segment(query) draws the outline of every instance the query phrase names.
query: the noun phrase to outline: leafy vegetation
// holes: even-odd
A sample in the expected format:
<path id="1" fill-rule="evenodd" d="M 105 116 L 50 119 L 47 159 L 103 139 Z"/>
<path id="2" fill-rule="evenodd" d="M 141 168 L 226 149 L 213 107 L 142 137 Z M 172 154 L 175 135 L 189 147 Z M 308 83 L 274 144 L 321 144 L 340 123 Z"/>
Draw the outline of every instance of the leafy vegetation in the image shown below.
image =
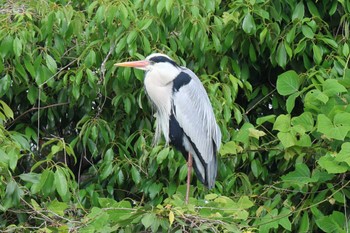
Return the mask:
<path id="1" fill-rule="evenodd" d="M 267 1 L 260 0 L 210 1 L 167 0 L 105 1 L 0 1 L 0 170 L 0 225 L 4 232 L 29 231 L 56 232 L 60 231 L 83 232 L 191 231 L 196 232 L 345 232 L 349 230 L 348 215 L 350 156 L 350 68 L 349 30 L 350 6 L 348 1 L 339 0 Z M 211 99 L 223 136 L 223 144 L 220 151 L 218 177 L 215 188 L 209 191 L 193 177 L 190 204 L 184 205 L 185 180 L 187 168 L 183 157 L 171 148 L 152 145 L 154 118 L 143 89 L 143 72 L 130 69 L 117 69 L 112 65 L 116 62 L 143 58 L 153 52 L 164 52 L 199 75 Z"/>

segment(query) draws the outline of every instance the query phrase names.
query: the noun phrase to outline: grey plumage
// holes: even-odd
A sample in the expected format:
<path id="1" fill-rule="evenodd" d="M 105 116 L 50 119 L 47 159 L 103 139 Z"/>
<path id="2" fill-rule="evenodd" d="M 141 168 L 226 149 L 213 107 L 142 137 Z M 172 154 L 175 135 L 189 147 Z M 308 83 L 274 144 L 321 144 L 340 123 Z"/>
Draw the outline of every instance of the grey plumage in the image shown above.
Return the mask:
<path id="1" fill-rule="evenodd" d="M 191 82 L 190 82 L 173 95 L 174 106 L 176 106 L 176 112 L 175 116 L 180 125 L 183 129 L 185 134 L 189 137 L 198 150 L 200 155 L 197 154 L 190 143 L 186 143 L 185 147 L 193 156 L 197 169 L 198 169 L 197 176 L 200 174 L 202 180 L 206 180 L 208 187 L 211 188 L 214 186 L 217 173 L 217 167 L 216 154 L 220 147 L 221 139 L 221 133 L 220 129 L 216 123 L 214 114 L 208 97 L 200 81 L 193 72 L 186 68 L 182 68 L 191 78 Z M 203 160 L 206 164 L 202 164 L 199 156 L 201 156 Z M 206 165 L 208 169 L 204 169 Z"/>

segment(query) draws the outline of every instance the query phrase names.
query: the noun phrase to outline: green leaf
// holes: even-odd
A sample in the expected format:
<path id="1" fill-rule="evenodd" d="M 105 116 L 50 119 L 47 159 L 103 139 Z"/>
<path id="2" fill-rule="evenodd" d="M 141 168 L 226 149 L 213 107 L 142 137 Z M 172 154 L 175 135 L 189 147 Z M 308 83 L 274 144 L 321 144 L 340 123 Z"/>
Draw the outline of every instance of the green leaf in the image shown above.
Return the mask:
<path id="1" fill-rule="evenodd" d="M 316 218 L 316 223 L 319 228 L 323 231 L 327 233 L 337 232 L 341 232 L 345 223 L 345 217 L 343 213 L 337 211 L 333 211 L 333 213 L 332 214 L 328 216 L 324 216 L 317 219 Z M 342 222 L 341 227 L 338 223 L 339 219 Z"/>
<path id="2" fill-rule="evenodd" d="M 314 33 L 311 28 L 307 25 L 302 25 L 302 31 L 303 35 L 307 38 L 312 39 L 314 38 Z"/>
<path id="3" fill-rule="evenodd" d="M 283 42 L 280 42 L 277 48 L 276 56 L 276 60 L 278 64 L 279 65 L 283 68 L 285 68 L 287 61 L 287 56 L 286 49 Z"/>
<path id="4" fill-rule="evenodd" d="M 290 115 L 282 115 L 284 114 L 280 115 L 276 118 L 273 128 L 273 130 L 277 130 L 281 132 L 288 132 L 290 130 L 291 124 L 291 120 Z"/>
<path id="5" fill-rule="evenodd" d="M 315 103 L 317 100 L 325 104 L 328 102 L 329 98 L 329 97 L 319 90 L 318 89 L 314 89 L 307 93 L 306 97 L 305 98 L 305 102 L 311 102 L 311 104 L 315 104 Z"/>
<path id="6" fill-rule="evenodd" d="M 1 100 L 0 99 L 0 104 L 3 106 L 1 107 L 0 108 L 3 112 L 5 114 L 6 118 L 12 118 L 12 119 L 14 118 L 14 114 L 12 110 L 6 103 Z"/>
<path id="7" fill-rule="evenodd" d="M 126 41 L 128 45 L 131 45 L 136 39 L 137 35 L 137 31 L 131 31 L 127 37 Z"/>
<path id="8" fill-rule="evenodd" d="M 39 183 L 35 183 L 32 187 L 32 189 L 31 189 L 33 193 L 36 193 L 40 191 L 45 195 L 43 196 L 47 196 L 54 192 L 56 188 L 54 184 L 55 176 L 55 175 L 51 170 L 45 169 L 41 174 L 40 181 Z"/>
<path id="9" fill-rule="evenodd" d="M 83 72 L 84 71 L 80 70 L 76 73 L 75 78 L 74 80 L 77 85 L 80 85 L 81 83 L 81 81 L 83 76 Z"/>
<path id="10" fill-rule="evenodd" d="M 343 54 L 346 58 L 349 54 L 349 46 L 346 42 L 343 46 L 342 51 Z"/>
<path id="11" fill-rule="evenodd" d="M 296 99 L 300 94 L 301 93 L 297 92 L 292 94 L 287 98 L 286 103 L 286 108 L 288 113 L 291 113 L 295 105 L 295 101 Z"/>
<path id="12" fill-rule="evenodd" d="M 253 44 L 250 44 L 249 49 L 249 55 L 250 59 L 252 62 L 256 62 L 257 58 L 257 57 Z"/>
<path id="13" fill-rule="evenodd" d="M 62 168 L 58 167 L 55 173 L 54 174 L 54 184 L 59 195 L 64 199 L 67 194 L 68 190 L 68 187 L 67 180 Z"/>
<path id="14" fill-rule="evenodd" d="M 69 207 L 67 203 L 63 202 L 60 202 L 56 200 L 52 200 L 54 201 L 51 201 L 47 207 L 48 210 L 51 211 L 60 216 L 64 216 L 65 215 L 64 211 Z"/>
<path id="15" fill-rule="evenodd" d="M 302 20 L 304 17 L 305 10 L 304 7 L 303 2 L 301 0 L 301 3 L 300 1 L 294 9 L 292 16 L 292 21 L 297 20 L 295 19 Z"/>
<path id="16" fill-rule="evenodd" d="M 301 187 L 309 183 L 315 181 L 310 177 L 311 175 L 310 171 L 306 164 L 302 163 L 298 163 L 295 167 L 295 170 L 281 177 L 282 180 L 286 183 L 290 183 L 298 186 Z"/>
<path id="17" fill-rule="evenodd" d="M 131 108 L 131 102 L 130 98 L 126 98 L 123 100 L 124 104 L 124 109 L 127 114 L 130 114 Z"/>
<path id="18" fill-rule="evenodd" d="M 1 74 L 4 69 L 4 64 L 2 59 L 0 59 L 0 72 Z M 7 75 L 6 73 L 5 77 Z M 1 90 L 1 89 L 0 88 L 0 90 Z"/>
<path id="19" fill-rule="evenodd" d="M 289 58 L 292 58 L 293 56 L 293 51 L 289 44 L 288 45 L 287 41 L 284 41 L 283 43 L 287 54 Z"/>
<path id="20" fill-rule="evenodd" d="M 88 68 L 87 67 L 86 72 L 88 80 L 89 86 L 93 88 L 94 87 L 96 87 L 96 82 L 98 79 L 95 73 L 93 71 Z"/>
<path id="21" fill-rule="evenodd" d="M 277 89 L 278 93 L 285 96 L 286 95 L 290 95 L 298 91 L 300 84 L 299 77 L 297 73 L 293 70 L 289 70 L 278 76 L 277 83 Z"/>
<path id="22" fill-rule="evenodd" d="M 262 44 L 264 43 L 268 30 L 268 29 L 266 26 L 261 32 L 259 36 L 259 43 Z"/>
<path id="23" fill-rule="evenodd" d="M 139 172 L 134 165 L 133 167 L 132 165 L 131 172 L 132 178 L 135 183 L 138 184 L 140 183 L 141 179 L 140 173 Z"/>
<path id="24" fill-rule="evenodd" d="M 180 170 L 179 175 L 179 180 L 181 181 L 185 180 L 185 179 L 187 176 L 187 164 L 183 164 Z"/>
<path id="25" fill-rule="evenodd" d="M 262 17 L 263 18 L 268 20 L 270 19 L 270 15 L 268 11 L 267 11 L 262 8 L 258 8 L 258 9 L 255 13 Z M 255 3 L 255 0 L 254 1 Z"/>
<path id="26" fill-rule="evenodd" d="M 174 1 L 172 0 L 168 0 L 164 2 L 166 2 L 165 5 L 166 3 L 165 7 L 167 12 L 170 13 L 172 8 L 173 4 Z"/>
<path id="27" fill-rule="evenodd" d="M 17 75 L 19 74 L 23 79 L 24 80 L 28 81 L 28 75 L 26 71 L 25 70 L 24 66 L 19 62 L 18 61 L 16 58 L 15 60 L 13 60 L 14 67 L 17 73 Z M 47 79 L 47 77 L 42 77 L 42 79 Z M 42 74 L 45 75 L 47 74 Z"/>
<path id="28" fill-rule="evenodd" d="M 167 157 L 169 153 L 169 147 L 167 147 L 163 149 L 158 153 L 157 158 L 157 164 L 161 164 Z"/>
<path id="29" fill-rule="evenodd" d="M 114 157 L 114 153 L 112 148 L 109 148 L 105 153 L 104 157 L 104 161 L 109 162 L 113 161 Z"/>
<path id="30" fill-rule="evenodd" d="M 153 20 L 154 19 L 147 19 L 140 21 L 140 23 L 139 27 L 141 31 L 148 29 L 151 24 L 152 24 Z"/>
<path id="31" fill-rule="evenodd" d="M 266 116 L 257 118 L 256 123 L 258 125 L 260 125 L 266 122 L 274 123 L 275 121 L 276 115 L 270 115 Z"/>
<path id="32" fill-rule="evenodd" d="M 19 187 L 17 183 L 13 180 L 12 180 L 7 183 L 6 188 L 5 196 L 3 200 L 3 204 L 5 208 L 8 208 L 19 205 L 21 197 L 25 194 L 24 193 Z"/>
<path id="33" fill-rule="evenodd" d="M 344 162 L 348 164 L 350 167 L 350 142 L 346 142 L 342 144 L 341 149 L 338 155 L 336 155 L 335 160 L 335 161 L 340 162 Z"/>
<path id="34" fill-rule="evenodd" d="M 338 94 L 339 93 L 343 93 L 347 92 L 347 89 L 335 79 L 327 79 L 322 85 L 323 89 L 323 93 L 330 97 Z"/>
<path id="35" fill-rule="evenodd" d="M 278 210 L 279 209 L 275 208 L 273 209 L 260 219 L 260 221 L 258 225 L 262 225 L 259 228 L 259 232 L 262 233 L 262 232 L 266 233 L 271 232 L 270 229 L 277 229 L 278 227 L 278 221 L 276 221 L 277 216 L 278 212 Z"/>
<path id="36" fill-rule="evenodd" d="M 230 141 L 221 146 L 220 150 L 220 154 L 222 155 L 231 154 L 237 154 L 237 150 L 238 146 L 235 141 Z"/>
<path id="37" fill-rule="evenodd" d="M 9 161 L 8 162 L 9 166 L 12 171 L 15 171 L 19 157 L 20 153 L 18 149 L 16 148 L 11 148 L 8 152 Z"/>
<path id="38" fill-rule="evenodd" d="M 145 214 L 141 220 L 142 224 L 144 225 L 145 229 L 149 228 L 154 222 L 155 219 L 157 219 L 157 217 L 155 213 L 149 213 Z"/>
<path id="39" fill-rule="evenodd" d="M 291 121 L 291 122 L 293 126 L 294 126 L 298 125 L 303 127 L 304 128 L 306 132 L 311 131 L 313 130 L 314 124 L 314 120 L 312 114 L 309 112 L 305 112 L 300 115 L 301 116 L 293 117 Z"/>
<path id="40" fill-rule="evenodd" d="M 331 174 L 326 171 L 322 169 L 314 169 L 313 174 L 312 172 L 312 177 L 315 181 L 316 182 L 324 182 L 329 181 L 333 179 L 335 175 Z"/>
<path id="41" fill-rule="evenodd" d="M 78 85 L 73 85 L 72 90 L 72 91 L 73 96 L 76 100 L 79 99 L 80 95 L 80 86 Z"/>
<path id="42" fill-rule="evenodd" d="M 208 201 L 216 199 L 218 196 L 218 194 L 213 193 L 205 195 L 205 200 L 209 200 Z"/>
<path id="43" fill-rule="evenodd" d="M 22 45 L 22 41 L 17 37 L 16 37 L 13 42 L 13 50 L 16 56 L 16 57 L 20 57 L 21 55 L 23 46 Z"/>
<path id="44" fill-rule="evenodd" d="M 31 147 L 28 140 L 23 134 L 22 134 L 15 131 L 16 132 L 12 132 L 11 137 L 20 148 L 21 146 L 21 149 L 28 150 L 29 152 Z"/>
<path id="45" fill-rule="evenodd" d="M 148 39 L 145 35 L 142 35 L 143 48 L 146 54 L 152 53 L 151 52 L 151 47 L 150 43 Z"/>
<path id="46" fill-rule="evenodd" d="M 242 27 L 243 31 L 247 33 L 248 34 L 255 34 L 256 30 L 256 27 L 255 22 L 253 16 L 249 13 L 247 13 L 243 20 Z"/>
<path id="47" fill-rule="evenodd" d="M 298 54 L 304 52 L 304 51 L 306 47 L 306 42 L 307 41 L 304 40 L 300 41 L 297 45 L 297 46 L 294 51 L 294 54 Z"/>
<path id="48" fill-rule="evenodd" d="M 91 16 L 95 7 L 97 6 L 98 2 L 99 1 L 95 1 L 91 3 L 87 8 L 88 18 L 91 18 Z"/>
<path id="49" fill-rule="evenodd" d="M 8 155 L 5 151 L 0 148 L 0 161 L 3 161 L 1 162 L 7 164 L 4 166 L 7 166 L 9 160 L 9 156 Z"/>
<path id="50" fill-rule="evenodd" d="M 279 132 L 277 135 L 278 138 L 281 142 L 284 148 L 288 148 L 293 146 L 296 145 L 296 139 L 292 133 L 288 132 Z"/>
<path id="51" fill-rule="evenodd" d="M 293 42 L 295 38 L 296 26 L 294 25 L 289 31 L 286 36 L 286 42 L 289 43 Z"/>
<path id="52" fill-rule="evenodd" d="M 29 182 L 35 184 L 33 183 L 38 183 L 40 179 L 40 174 L 35 173 L 31 172 L 27 173 L 23 173 L 18 176 L 22 179 L 20 180 L 22 180 L 26 182 Z"/>
<path id="53" fill-rule="evenodd" d="M 121 52 L 126 46 L 127 41 L 127 37 L 124 37 L 122 38 L 118 41 L 116 43 L 115 52 L 117 56 L 119 56 Z"/>
<path id="54" fill-rule="evenodd" d="M 157 13 L 160 15 L 162 12 L 165 6 L 165 2 L 167 1 L 158 1 L 157 8 Z"/>
<path id="55" fill-rule="evenodd" d="M 248 209 L 254 206 L 254 203 L 250 200 L 248 196 L 241 196 L 237 203 L 238 207 L 242 209 Z"/>
<path id="56" fill-rule="evenodd" d="M 94 228 L 95 229 L 99 229 L 100 232 L 107 232 L 104 228 L 107 224 L 109 221 L 109 216 L 108 212 L 102 209 L 95 207 L 94 206 L 91 210 L 91 214 L 90 212 L 86 217 L 88 219 L 90 219 L 89 225 L 90 223 Z"/>
<path id="57" fill-rule="evenodd" d="M 320 15 L 316 6 L 312 0 L 308 0 L 307 3 L 307 5 L 308 9 L 312 16 L 316 17 L 320 17 Z"/>
<path id="58" fill-rule="evenodd" d="M 96 62 L 96 52 L 95 54 L 94 50 L 90 50 L 90 51 L 86 57 L 84 61 L 85 64 L 87 68 L 89 68 L 93 66 Z"/>
<path id="59" fill-rule="evenodd" d="M 337 6 L 338 2 L 339 1 L 333 1 L 331 7 L 329 11 L 329 15 L 331 16 L 336 12 L 337 8 L 338 4 Z"/>
<path id="60" fill-rule="evenodd" d="M 8 91 L 11 85 L 11 79 L 10 75 L 6 74 L 3 78 L 0 79 L 0 97 L 1 97 L 7 93 L 8 93 Z"/>
<path id="61" fill-rule="evenodd" d="M 148 190 L 150 195 L 151 200 L 152 199 L 154 199 L 160 192 L 163 186 L 161 183 L 154 183 L 151 185 L 150 186 Z"/>
<path id="62" fill-rule="evenodd" d="M 117 172 L 117 182 L 120 186 L 121 185 L 124 183 L 125 178 L 122 170 L 119 170 L 118 174 Z"/>
<path id="63" fill-rule="evenodd" d="M 338 44 L 334 39 L 325 37 L 320 37 L 319 39 L 323 41 L 325 43 L 334 48 L 338 48 Z"/>
<path id="64" fill-rule="evenodd" d="M 106 10 L 104 5 L 100 5 L 96 12 L 95 17 L 96 21 L 99 23 L 101 23 L 105 18 Z"/>
<path id="65" fill-rule="evenodd" d="M 255 129 L 253 125 L 249 123 L 244 123 L 244 124 L 240 129 L 236 135 L 235 139 L 236 141 L 241 142 L 245 144 L 248 144 L 250 140 L 250 135 L 251 129 Z M 238 146 L 237 148 L 239 148 Z"/>
<path id="66" fill-rule="evenodd" d="M 313 58 L 316 64 L 319 64 L 317 65 L 321 64 L 322 60 L 322 59 L 323 54 L 322 51 L 317 45 L 313 44 Z"/>
<path id="67" fill-rule="evenodd" d="M 252 128 L 250 128 L 248 129 L 249 135 L 249 137 L 252 137 L 258 139 L 261 137 L 265 136 L 267 134 L 263 131 Z"/>
<path id="68" fill-rule="evenodd" d="M 99 175 L 101 177 L 99 178 L 103 180 L 106 179 L 113 171 L 113 163 L 111 162 L 106 162 L 103 167 Z"/>
<path id="69" fill-rule="evenodd" d="M 9 35 L 5 36 L 7 37 L 0 39 L 2 40 L 0 46 L 0 53 L 2 58 L 6 58 L 4 57 L 11 52 L 12 52 L 14 46 L 13 45 L 14 41 L 12 37 Z"/>
<path id="70" fill-rule="evenodd" d="M 52 73 L 56 73 L 57 71 L 57 65 L 55 60 L 48 54 L 46 54 L 45 59 L 46 60 L 46 64 L 48 68 Z"/>
<path id="71" fill-rule="evenodd" d="M 291 222 L 288 217 L 291 212 L 291 210 L 286 208 L 283 208 L 281 212 L 280 212 L 278 217 L 280 217 L 279 222 L 278 220 L 279 225 L 280 225 L 284 228 L 289 231 L 291 231 Z"/>
<path id="72" fill-rule="evenodd" d="M 305 233 L 309 232 L 310 223 L 308 213 L 309 212 L 305 211 L 302 216 L 301 219 L 301 221 L 299 225 L 300 227 L 299 226 L 299 231 L 297 231 L 301 233 Z"/>
<path id="73" fill-rule="evenodd" d="M 222 46 L 221 42 L 216 34 L 212 34 L 213 45 L 214 45 L 216 51 L 219 52 L 221 51 Z"/>
<path id="74" fill-rule="evenodd" d="M 333 156 L 329 153 L 323 156 L 318 160 L 318 164 L 330 174 L 338 174 L 343 173 L 349 170 L 349 166 L 336 161 L 334 156 Z"/>
<path id="75" fill-rule="evenodd" d="M 30 60 L 31 59 L 25 59 L 24 62 L 25 67 L 28 72 L 29 72 L 32 77 L 35 77 L 36 76 L 36 72 L 34 67 Z"/>
<path id="76" fill-rule="evenodd" d="M 344 140 L 350 129 L 350 123 L 348 119 L 350 119 L 350 113 L 339 113 L 337 114 L 336 114 L 332 122 L 327 116 L 323 114 L 319 114 L 317 120 L 317 130 L 321 133 L 323 133 L 326 137 L 335 139 L 340 140 Z"/>

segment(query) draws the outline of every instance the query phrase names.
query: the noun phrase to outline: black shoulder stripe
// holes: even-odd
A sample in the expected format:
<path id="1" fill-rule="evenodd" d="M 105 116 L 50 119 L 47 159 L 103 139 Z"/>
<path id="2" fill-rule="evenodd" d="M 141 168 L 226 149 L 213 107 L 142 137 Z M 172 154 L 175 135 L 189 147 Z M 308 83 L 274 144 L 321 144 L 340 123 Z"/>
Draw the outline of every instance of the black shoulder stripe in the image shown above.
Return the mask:
<path id="1" fill-rule="evenodd" d="M 179 91 L 180 88 L 186 85 L 191 81 L 191 77 L 186 73 L 184 72 L 180 72 L 177 77 L 173 80 L 173 92 L 175 92 Z"/>

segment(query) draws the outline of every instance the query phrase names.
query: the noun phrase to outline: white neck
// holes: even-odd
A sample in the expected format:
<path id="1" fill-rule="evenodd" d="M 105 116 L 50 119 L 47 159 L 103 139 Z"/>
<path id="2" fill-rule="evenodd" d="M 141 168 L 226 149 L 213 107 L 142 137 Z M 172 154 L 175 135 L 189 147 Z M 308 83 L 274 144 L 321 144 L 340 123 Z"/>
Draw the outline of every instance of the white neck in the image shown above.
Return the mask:
<path id="1" fill-rule="evenodd" d="M 169 118 L 171 109 L 172 87 L 172 82 L 181 71 L 179 68 L 167 63 L 157 63 L 152 66 L 146 73 L 144 81 L 145 87 L 148 95 L 157 108 L 157 114 L 156 112 L 157 120 L 157 125 L 155 139 L 156 143 L 159 139 L 162 131 L 163 133 L 167 144 L 169 141 Z M 163 120 L 161 123 L 161 119 Z"/>

